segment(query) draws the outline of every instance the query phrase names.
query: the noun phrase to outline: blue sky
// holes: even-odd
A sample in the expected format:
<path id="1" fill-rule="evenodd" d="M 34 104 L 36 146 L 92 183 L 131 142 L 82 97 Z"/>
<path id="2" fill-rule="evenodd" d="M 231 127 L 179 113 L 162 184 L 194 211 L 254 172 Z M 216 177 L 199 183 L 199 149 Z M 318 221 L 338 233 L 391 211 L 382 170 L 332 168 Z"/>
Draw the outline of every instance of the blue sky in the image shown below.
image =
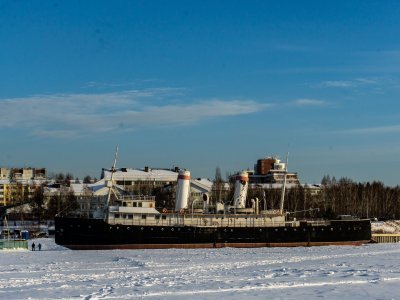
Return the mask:
<path id="1" fill-rule="evenodd" d="M 1 140 L 0 165 L 10 167 L 46 167 L 49 172 L 70 172 L 80 177 L 87 174 L 98 177 L 102 168 L 111 166 L 115 145 L 120 147 L 119 167 L 166 167 L 179 166 L 191 170 L 193 177 L 214 177 L 216 165 L 226 174 L 252 167 L 258 158 L 290 152 L 289 170 L 298 172 L 302 182 L 318 183 L 325 174 L 361 181 L 381 180 L 388 185 L 399 185 L 398 172 L 400 165 L 400 2 L 395 1 L 59 1 L 14 1 L 0 0 L 0 132 Z"/>

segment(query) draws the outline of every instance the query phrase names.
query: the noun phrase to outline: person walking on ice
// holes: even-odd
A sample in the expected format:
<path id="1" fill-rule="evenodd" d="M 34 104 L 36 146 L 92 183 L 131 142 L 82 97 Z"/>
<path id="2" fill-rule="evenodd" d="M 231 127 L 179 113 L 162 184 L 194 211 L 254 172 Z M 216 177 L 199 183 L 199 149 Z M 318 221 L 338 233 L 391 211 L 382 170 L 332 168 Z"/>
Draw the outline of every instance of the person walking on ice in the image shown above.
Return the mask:
<path id="1" fill-rule="evenodd" d="M 41 251 L 41 247 L 42 247 L 40 243 L 39 242 L 38 247 L 39 251 Z"/>
<path id="2" fill-rule="evenodd" d="M 35 243 L 33 241 L 31 248 L 32 246 L 32 251 L 35 251 Z"/>

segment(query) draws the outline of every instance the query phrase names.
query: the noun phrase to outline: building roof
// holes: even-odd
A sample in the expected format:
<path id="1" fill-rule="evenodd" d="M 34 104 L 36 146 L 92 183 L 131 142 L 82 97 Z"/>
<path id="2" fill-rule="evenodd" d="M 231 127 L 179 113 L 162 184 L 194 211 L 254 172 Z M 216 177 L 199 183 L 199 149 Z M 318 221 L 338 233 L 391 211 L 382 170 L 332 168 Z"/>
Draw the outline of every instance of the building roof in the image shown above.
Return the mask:
<path id="1" fill-rule="evenodd" d="M 191 179 L 191 187 L 193 187 L 200 191 L 201 191 L 204 193 L 210 192 L 213 184 L 213 182 L 206 178 L 197 178 L 195 179 Z"/>
<path id="2" fill-rule="evenodd" d="M 117 181 L 122 180 L 143 180 L 150 181 L 154 180 L 155 181 L 177 181 L 178 172 L 172 170 L 162 169 L 153 169 L 149 168 L 141 169 L 119 168 L 121 169 L 117 169 L 112 178 Z M 103 169 L 102 174 L 102 178 L 107 179 L 111 179 L 111 171 L 107 169 Z"/>

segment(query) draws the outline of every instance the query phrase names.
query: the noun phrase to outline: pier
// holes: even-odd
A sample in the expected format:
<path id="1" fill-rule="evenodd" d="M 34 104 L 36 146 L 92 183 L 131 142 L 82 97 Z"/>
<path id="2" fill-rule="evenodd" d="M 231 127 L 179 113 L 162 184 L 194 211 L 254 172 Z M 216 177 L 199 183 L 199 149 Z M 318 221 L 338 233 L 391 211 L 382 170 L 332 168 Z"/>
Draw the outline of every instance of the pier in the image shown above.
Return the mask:
<path id="1" fill-rule="evenodd" d="M 400 234 L 372 234 L 372 240 L 378 243 L 396 243 L 400 242 Z"/>

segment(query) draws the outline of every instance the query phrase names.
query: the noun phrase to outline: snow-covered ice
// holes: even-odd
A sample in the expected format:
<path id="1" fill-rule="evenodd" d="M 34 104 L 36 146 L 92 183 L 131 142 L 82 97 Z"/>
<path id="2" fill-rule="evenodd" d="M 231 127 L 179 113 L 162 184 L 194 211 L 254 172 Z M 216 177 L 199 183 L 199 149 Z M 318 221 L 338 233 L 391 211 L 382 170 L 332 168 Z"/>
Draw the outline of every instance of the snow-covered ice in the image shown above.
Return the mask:
<path id="1" fill-rule="evenodd" d="M 375 244 L 356 247 L 342 246 L 320 247 L 235 249 L 236 248 L 208 249 L 127 250 L 97 251 L 73 251 L 55 245 L 53 239 L 39 239 L 34 241 L 43 245 L 42 251 L 0 251 L 0 299 L 101 299 L 213 299 L 217 298 L 242 299 L 389 299 L 400 299 L 400 244 Z"/>

